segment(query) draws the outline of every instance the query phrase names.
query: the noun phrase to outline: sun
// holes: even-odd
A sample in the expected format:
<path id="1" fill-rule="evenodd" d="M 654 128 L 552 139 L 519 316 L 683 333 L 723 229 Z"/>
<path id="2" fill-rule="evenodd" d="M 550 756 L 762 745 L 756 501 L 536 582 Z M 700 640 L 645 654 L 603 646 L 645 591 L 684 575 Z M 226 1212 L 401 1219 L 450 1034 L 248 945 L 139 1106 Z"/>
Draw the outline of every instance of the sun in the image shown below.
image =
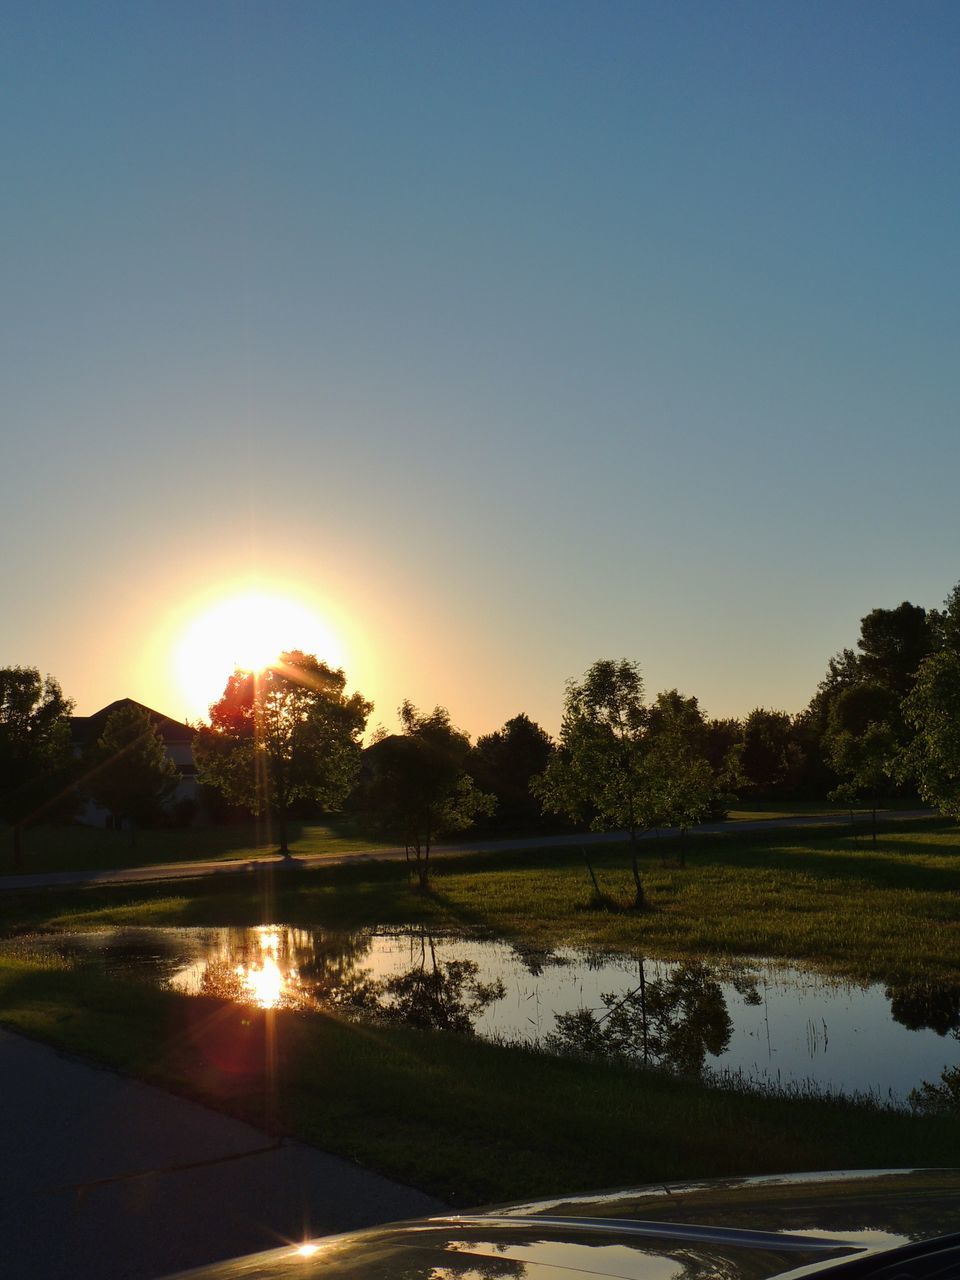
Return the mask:
<path id="1" fill-rule="evenodd" d="M 252 589 L 223 597 L 209 605 L 186 625 L 176 646 L 174 663 L 177 677 L 185 698 L 198 715 L 222 694 L 228 676 L 236 669 L 258 671 L 274 662 L 282 652 L 297 649 L 313 654 L 334 667 L 342 665 L 342 652 L 338 638 L 318 609 L 305 599 L 291 595 Z"/>

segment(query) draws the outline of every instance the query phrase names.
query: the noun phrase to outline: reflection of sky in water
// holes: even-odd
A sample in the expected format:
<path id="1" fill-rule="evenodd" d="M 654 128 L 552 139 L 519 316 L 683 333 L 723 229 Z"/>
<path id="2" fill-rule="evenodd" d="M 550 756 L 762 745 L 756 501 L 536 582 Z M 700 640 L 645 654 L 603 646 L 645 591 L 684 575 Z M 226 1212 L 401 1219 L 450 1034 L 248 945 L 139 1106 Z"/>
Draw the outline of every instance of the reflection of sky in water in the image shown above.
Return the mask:
<path id="1" fill-rule="evenodd" d="M 733 1026 L 724 1052 L 705 1055 L 707 1068 L 743 1074 L 747 1079 L 875 1093 L 903 1101 L 923 1080 L 936 1081 L 944 1067 L 960 1064 L 960 1039 L 928 1029 L 913 1031 L 894 1021 L 884 986 L 863 986 L 788 967 L 759 961 L 721 968 L 717 975 Z M 390 979 L 423 961 L 420 931 L 342 934 L 277 926 L 256 928 L 120 929 L 93 934 L 33 937 L 4 945 L 30 949 L 48 945 L 81 958 L 99 956 L 109 968 L 148 974 L 187 994 L 210 994 L 267 1007 L 319 1008 L 336 1002 L 352 983 Z M 504 942 L 433 936 L 433 948 L 438 964 L 465 960 L 477 964 L 480 983 L 501 979 L 507 993 L 480 1013 L 473 1025 L 481 1036 L 538 1043 L 555 1030 L 555 1014 L 586 1008 L 603 1013 L 602 993 L 615 992 L 620 998 L 639 984 L 639 961 L 623 956 L 602 956 L 570 950 L 520 953 Z M 677 966 L 648 960 L 644 971 L 648 984 L 668 977 Z"/>

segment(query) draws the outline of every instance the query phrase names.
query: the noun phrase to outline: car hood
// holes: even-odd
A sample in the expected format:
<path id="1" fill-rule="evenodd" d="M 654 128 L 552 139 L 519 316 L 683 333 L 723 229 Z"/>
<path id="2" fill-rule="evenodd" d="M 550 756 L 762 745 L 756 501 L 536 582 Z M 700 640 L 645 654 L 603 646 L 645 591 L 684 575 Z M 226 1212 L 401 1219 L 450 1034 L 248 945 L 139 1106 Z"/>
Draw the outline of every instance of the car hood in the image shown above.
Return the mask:
<path id="1" fill-rule="evenodd" d="M 191 1280 L 467 1280 L 584 1280 L 585 1275 L 629 1280 L 761 1280 L 891 1248 L 960 1230 L 960 1170 L 898 1170 L 790 1175 L 653 1186 L 509 1205 L 471 1214 L 433 1218 L 301 1243 L 189 1272 Z"/>

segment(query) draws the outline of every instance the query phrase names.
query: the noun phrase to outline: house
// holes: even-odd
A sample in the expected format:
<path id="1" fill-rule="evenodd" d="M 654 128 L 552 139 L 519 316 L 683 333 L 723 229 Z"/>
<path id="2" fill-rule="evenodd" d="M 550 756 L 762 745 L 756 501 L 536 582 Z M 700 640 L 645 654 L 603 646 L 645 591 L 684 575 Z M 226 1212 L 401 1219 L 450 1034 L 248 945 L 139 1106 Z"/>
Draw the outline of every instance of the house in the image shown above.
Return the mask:
<path id="1" fill-rule="evenodd" d="M 70 720 L 70 731 L 75 755 L 80 756 L 88 747 L 92 747 L 102 735 L 107 721 L 115 711 L 130 707 L 147 712 L 181 776 L 176 788 L 166 804 L 166 809 L 175 810 L 184 800 L 199 804 L 199 791 L 192 746 L 196 730 L 187 723 L 177 721 L 134 700 L 126 698 L 112 702 L 91 716 L 73 716 Z M 104 809 L 88 801 L 78 815 L 80 821 L 99 826 L 108 825 L 113 817 Z"/>

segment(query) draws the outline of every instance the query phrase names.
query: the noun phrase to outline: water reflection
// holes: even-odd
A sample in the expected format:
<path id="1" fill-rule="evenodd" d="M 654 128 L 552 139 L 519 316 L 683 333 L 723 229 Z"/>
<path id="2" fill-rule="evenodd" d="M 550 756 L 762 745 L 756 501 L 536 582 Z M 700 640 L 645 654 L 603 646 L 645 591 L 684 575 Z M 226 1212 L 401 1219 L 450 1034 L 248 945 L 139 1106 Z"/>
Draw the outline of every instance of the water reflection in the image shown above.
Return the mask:
<path id="1" fill-rule="evenodd" d="M 256 1007 L 307 1012 L 340 1010 L 346 1015 L 598 1055 L 694 1075 L 731 1074 L 749 1082 L 867 1092 L 907 1103 L 911 1090 L 960 1063 L 960 989 L 946 984 L 863 985 L 759 959 L 718 965 L 701 958 L 680 964 L 564 948 L 530 948 L 498 940 L 435 934 L 423 928 L 337 932 L 272 924 L 258 928 L 113 929 L 96 933 L 25 937 L 0 944 L 9 950 L 52 951 L 75 962 L 161 983 L 186 994 L 212 996 Z"/>
<path id="2" fill-rule="evenodd" d="M 402 1022 L 421 1029 L 433 1029 L 472 1034 L 479 1016 L 493 1003 L 506 997 L 506 988 L 500 978 L 485 982 L 480 980 L 478 962 L 467 959 L 438 960 L 436 939 L 421 929 L 419 936 L 419 955 L 407 969 L 388 977 L 356 983 L 341 994 L 341 1003 L 385 1020 Z"/>
<path id="3" fill-rule="evenodd" d="M 886 987 L 886 994 L 891 1003 L 891 1014 L 898 1023 L 912 1030 L 931 1029 L 941 1036 L 951 1034 L 956 1038 L 960 1038 L 960 986 L 926 982 L 896 987 Z"/>
<path id="4" fill-rule="evenodd" d="M 588 1007 L 557 1016 L 555 1032 L 547 1037 L 547 1046 L 557 1051 L 633 1060 L 649 1066 L 665 1067 L 685 1075 L 703 1075 L 707 1053 L 718 1057 L 729 1045 L 733 1025 L 723 992 L 714 970 L 698 960 L 679 966 L 664 978 L 647 980 L 641 961 L 639 985 L 622 997 L 616 992 L 603 992 L 600 997 L 606 1011 L 601 1015 Z"/>
<path id="5" fill-rule="evenodd" d="M 364 988 L 368 974 L 363 963 L 371 948 L 372 934 L 332 934 L 321 931 L 264 925 L 255 929 L 229 929 L 199 932 L 211 935 L 196 961 L 179 969 L 168 977 L 169 985 L 188 994 L 203 994 L 265 1008 L 282 1008 L 314 1011 L 340 1003 L 352 1003 L 351 991 Z"/>

